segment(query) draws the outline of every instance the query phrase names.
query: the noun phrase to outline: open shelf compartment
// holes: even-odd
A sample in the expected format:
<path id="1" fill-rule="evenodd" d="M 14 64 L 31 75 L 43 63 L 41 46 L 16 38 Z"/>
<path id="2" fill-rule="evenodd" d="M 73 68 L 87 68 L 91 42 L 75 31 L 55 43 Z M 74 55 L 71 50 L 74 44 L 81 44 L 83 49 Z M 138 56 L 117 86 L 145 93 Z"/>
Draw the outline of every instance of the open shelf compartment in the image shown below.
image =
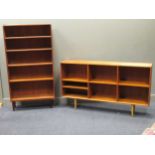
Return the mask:
<path id="1" fill-rule="evenodd" d="M 49 62 L 52 62 L 52 52 L 50 51 L 39 51 L 35 52 L 17 52 L 11 53 L 13 52 L 7 53 L 8 63 L 8 65 L 14 64 L 18 64 L 33 63 Z"/>
<path id="2" fill-rule="evenodd" d="M 63 95 L 67 97 L 80 98 L 87 98 L 88 96 L 88 91 L 86 90 L 77 89 L 71 88 L 73 89 L 67 88 L 63 88 Z"/>
<path id="3" fill-rule="evenodd" d="M 14 50 L 18 49 L 16 50 L 23 49 L 28 49 L 33 48 L 31 49 L 35 48 L 33 49 L 38 48 L 50 48 L 52 46 L 51 43 L 51 38 L 30 38 L 29 40 L 25 39 L 21 39 L 19 40 L 15 39 L 11 40 L 5 40 L 6 44 L 7 50 L 12 50 L 16 49 Z"/>
<path id="4" fill-rule="evenodd" d="M 12 26 L 4 26 L 5 36 L 8 37 L 15 37 L 30 36 L 47 36 L 51 35 L 50 25 L 21 25 L 17 26 L 19 25 L 16 25 Z"/>
<path id="5" fill-rule="evenodd" d="M 119 101 L 126 103 L 135 104 L 146 105 L 148 104 L 149 90 L 148 88 L 135 87 L 123 86 L 119 86 Z"/>
<path id="6" fill-rule="evenodd" d="M 86 82 L 88 81 L 87 72 L 87 65 L 83 65 L 71 64 L 62 64 L 62 80 L 65 81 L 70 81 L 74 82 L 72 81 Z"/>
<path id="7" fill-rule="evenodd" d="M 80 82 L 73 82 L 65 81 L 61 84 L 63 84 L 63 88 L 73 89 L 77 89 L 86 90 L 88 89 L 88 84 L 86 83 L 81 82 L 83 83 Z"/>
<path id="8" fill-rule="evenodd" d="M 150 68 L 133 67 L 119 67 L 119 85 L 134 86 L 145 87 L 149 87 L 150 81 Z"/>
<path id="9" fill-rule="evenodd" d="M 22 69 L 18 67 L 10 68 L 9 69 L 9 82 L 14 82 L 31 81 L 35 81 L 39 80 L 37 81 L 46 80 L 53 80 L 53 67 L 49 65 L 50 66 L 36 66 L 26 67 L 22 67 Z"/>
<path id="10" fill-rule="evenodd" d="M 89 79 L 91 83 L 96 83 L 111 84 L 116 84 L 117 82 L 117 66 L 102 66 L 94 65 L 90 65 L 89 68 L 90 71 L 89 72 L 90 76 L 89 74 Z"/>
<path id="11" fill-rule="evenodd" d="M 97 84 L 90 84 L 90 98 L 100 100 L 115 101 L 116 101 L 116 92 L 117 90 L 115 85 L 98 84 Z"/>
<path id="12" fill-rule="evenodd" d="M 13 83 L 11 84 L 11 88 L 10 88 L 12 93 L 11 94 L 12 101 L 22 101 L 33 100 L 50 99 L 54 98 L 53 81 L 40 81 L 42 82 L 38 81 L 40 82 L 29 82 L 17 83 Z"/>

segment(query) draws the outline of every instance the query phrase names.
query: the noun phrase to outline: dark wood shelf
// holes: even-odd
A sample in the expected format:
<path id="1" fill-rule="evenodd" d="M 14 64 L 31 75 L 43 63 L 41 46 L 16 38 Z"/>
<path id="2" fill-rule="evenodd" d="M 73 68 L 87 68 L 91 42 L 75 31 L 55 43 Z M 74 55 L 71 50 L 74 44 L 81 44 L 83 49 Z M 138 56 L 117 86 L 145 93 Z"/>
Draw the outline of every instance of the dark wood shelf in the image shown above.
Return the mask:
<path id="1" fill-rule="evenodd" d="M 74 89 L 75 89 L 88 90 L 88 87 L 77 86 L 71 85 L 73 86 L 69 85 L 71 86 L 63 86 L 63 88 Z"/>
<path id="2" fill-rule="evenodd" d="M 8 64 L 8 67 L 19 67 L 32 66 L 40 66 L 47 65 L 51 65 L 54 63 L 50 62 L 36 62 L 34 63 L 20 63 Z"/>
<path id="3" fill-rule="evenodd" d="M 14 79 L 10 79 L 9 82 L 12 83 L 22 82 L 26 82 L 39 81 L 47 81 L 54 80 L 54 78 L 52 77 L 37 77 L 35 78 L 28 78 Z"/>
<path id="4" fill-rule="evenodd" d="M 17 102 L 15 101 L 30 101 L 43 100 L 49 100 L 54 99 L 54 95 L 47 95 L 43 96 L 34 96 L 20 97 L 14 97 L 10 100 Z"/>
<path id="5" fill-rule="evenodd" d="M 83 83 L 88 82 L 88 80 L 83 78 L 63 78 L 62 81 L 66 81 L 75 82 L 85 82 Z"/>
<path id="6" fill-rule="evenodd" d="M 144 87 L 149 88 L 150 87 L 148 83 L 144 82 L 139 82 L 135 81 L 137 82 L 131 81 L 119 81 L 119 85 L 122 86 L 127 86 L 140 87 Z"/>
<path id="7" fill-rule="evenodd" d="M 148 105 L 147 101 L 141 100 L 131 99 L 127 98 L 125 99 L 119 99 L 118 102 L 122 103 L 126 104 L 124 103 L 131 104 L 132 103 L 133 104 L 141 106 L 148 106 Z"/>
<path id="8" fill-rule="evenodd" d="M 100 80 L 92 79 L 94 80 L 90 80 L 89 83 L 100 84 L 114 85 L 117 85 L 117 82 L 112 80 Z"/>
<path id="9" fill-rule="evenodd" d="M 51 38 L 51 36 L 22 36 L 18 37 L 5 37 L 6 40 L 12 39 L 10 40 L 17 39 L 29 39 L 42 38 Z"/>
<path id="10" fill-rule="evenodd" d="M 23 49 L 8 49 L 5 51 L 10 52 L 28 52 L 31 51 L 29 52 L 36 51 L 49 51 L 53 49 L 51 48 L 25 48 Z"/>

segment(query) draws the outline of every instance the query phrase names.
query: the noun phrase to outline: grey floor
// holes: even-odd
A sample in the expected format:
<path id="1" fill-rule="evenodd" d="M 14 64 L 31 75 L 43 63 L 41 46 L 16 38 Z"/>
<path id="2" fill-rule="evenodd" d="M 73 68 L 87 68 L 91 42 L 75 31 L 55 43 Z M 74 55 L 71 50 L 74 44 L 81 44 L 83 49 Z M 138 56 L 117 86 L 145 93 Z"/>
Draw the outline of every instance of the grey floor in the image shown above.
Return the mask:
<path id="1" fill-rule="evenodd" d="M 155 104 L 151 102 L 151 106 L 147 109 L 139 107 L 136 108 L 136 116 L 131 118 L 129 111 L 129 106 L 116 105 L 103 103 L 82 103 L 76 111 L 72 106 L 58 105 L 53 108 L 49 108 L 48 106 L 42 107 L 33 107 L 20 108 L 16 110 L 18 111 L 13 112 L 10 106 L 5 106 L 0 109 L 0 134 L 3 135 L 34 135 L 32 134 L 39 135 L 64 135 L 69 134 L 73 135 L 74 134 L 79 135 L 84 134 L 89 135 L 110 134 L 114 135 L 115 134 L 124 135 L 128 134 L 130 135 L 141 134 L 145 128 L 150 127 L 155 121 Z"/>

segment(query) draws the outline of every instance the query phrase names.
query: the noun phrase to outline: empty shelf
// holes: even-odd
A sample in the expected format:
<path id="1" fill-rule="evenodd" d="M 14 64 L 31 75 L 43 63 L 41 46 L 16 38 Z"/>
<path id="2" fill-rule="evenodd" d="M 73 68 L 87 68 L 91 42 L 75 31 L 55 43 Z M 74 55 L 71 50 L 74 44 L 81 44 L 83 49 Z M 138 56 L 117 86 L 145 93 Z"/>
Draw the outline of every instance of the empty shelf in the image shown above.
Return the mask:
<path id="1" fill-rule="evenodd" d="M 88 87 L 78 86 L 72 86 L 74 85 L 70 86 L 72 85 L 69 86 L 68 84 L 67 86 L 63 86 L 63 88 L 75 89 L 88 90 Z"/>
<path id="2" fill-rule="evenodd" d="M 83 78 L 64 78 L 61 80 L 66 81 L 79 82 L 88 82 L 88 80 Z"/>
<path id="3" fill-rule="evenodd" d="M 47 65 L 51 65 L 54 63 L 50 62 L 36 62 L 34 63 L 20 63 L 8 64 L 8 67 L 17 67 L 30 66 L 38 66 Z"/>
<path id="4" fill-rule="evenodd" d="M 140 105 L 145 106 L 143 105 L 148 106 L 148 102 L 143 100 L 133 99 L 121 99 L 117 100 L 121 103 L 125 103 L 130 104 Z"/>
<path id="5" fill-rule="evenodd" d="M 46 100 L 50 99 L 48 100 L 53 99 L 54 99 L 54 96 L 50 95 L 52 96 L 37 96 L 23 97 L 14 97 L 13 96 L 12 101 L 26 101 L 39 100 L 43 100 L 48 99 Z"/>
<path id="6" fill-rule="evenodd" d="M 46 81 L 53 80 L 53 77 L 37 77 L 39 78 L 35 77 L 37 78 L 20 78 L 12 79 L 8 80 L 11 82 L 9 83 L 23 82 L 37 81 Z"/>
<path id="7" fill-rule="evenodd" d="M 104 96 L 106 97 L 102 96 L 100 96 L 94 95 L 89 98 L 92 99 L 102 101 L 112 102 L 116 102 L 117 101 L 115 97 L 108 97 Z"/>
<path id="8" fill-rule="evenodd" d="M 18 37 L 8 37 L 4 38 L 8 40 L 9 39 L 31 39 L 35 38 L 33 39 L 38 38 L 51 38 L 51 36 L 22 36 Z"/>
<path id="9" fill-rule="evenodd" d="M 39 51 L 52 50 L 52 48 L 25 48 L 23 49 L 8 49 L 5 51 L 10 52 L 21 52 L 34 51 Z"/>
<path id="10" fill-rule="evenodd" d="M 128 81 L 121 81 L 120 80 L 119 85 L 124 86 L 131 86 L 135 87 L 133 86 L 138 87 L 145 87 L 149 88 L 150 87 L 149 84 L 148 84 L 144 82 L 140 82 Z"/>
<path id="11" fill-rule="evenodd" d="M 92 80 L 88 81 L 91 83 L 98 84 L 103 84 L 116 85 L 118 83 L 116 81 L 108 80 L 98 80 L 94 79 L 96 80 Z"/>

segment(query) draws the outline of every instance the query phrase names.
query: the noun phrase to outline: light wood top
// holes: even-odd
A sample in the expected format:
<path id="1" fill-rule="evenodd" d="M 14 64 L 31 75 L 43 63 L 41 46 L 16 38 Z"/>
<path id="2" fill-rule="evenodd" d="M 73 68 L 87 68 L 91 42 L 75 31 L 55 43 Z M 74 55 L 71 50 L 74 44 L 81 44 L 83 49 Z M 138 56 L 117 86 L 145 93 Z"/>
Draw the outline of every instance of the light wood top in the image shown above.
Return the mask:
<path id="1" fill-rule="evenodd" d="M 139 67 L 148 68 L 152 67 L 152 63 L 148 63 L 134 62 L 125 62 L 109 61 L 102 61 L 86 60 L 65 60 L 60 63 L 62 64 L 71 64 L 86 65 L 100 65 L 115 66 L 134 67 Z"/>

